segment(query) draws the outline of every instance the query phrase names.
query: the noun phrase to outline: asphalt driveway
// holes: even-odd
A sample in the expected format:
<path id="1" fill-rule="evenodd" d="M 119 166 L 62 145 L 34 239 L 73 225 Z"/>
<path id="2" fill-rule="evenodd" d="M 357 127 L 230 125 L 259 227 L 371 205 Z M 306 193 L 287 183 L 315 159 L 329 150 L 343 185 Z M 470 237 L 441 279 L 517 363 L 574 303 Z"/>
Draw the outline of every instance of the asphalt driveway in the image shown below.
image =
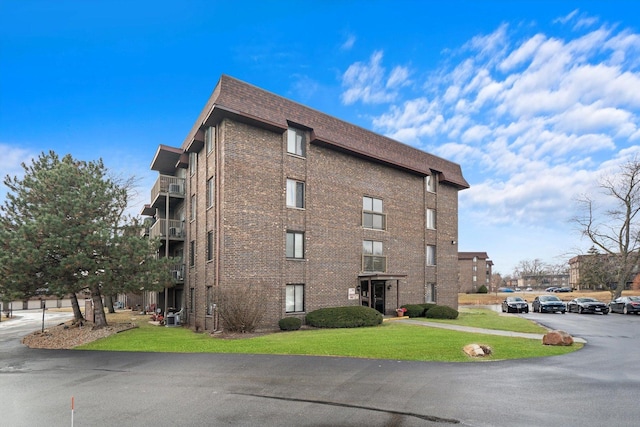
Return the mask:
<path id="1" fill-rule="evenodd" d="M 637 425 L 637 401 L 640 391 L 640 375 L 636 367 L 640 346 L 640 316 L 557 314 L 531 313 L 523 316 L 586 339 L 588 343 L 582 351 L 558 357 L 512 361 L 469 363 L 439 363 L 326 357 L 204 354 L 167 354 L 38 350 L 27 349 L 19 344 L 19 338 L 0 325 L 0 419 L 3 426 L 68 426 L 71 422 L 71 397 L 75 401 L 74 425 L 189 426 L 338 426 L 437 426 L 455 424 L 470 426 Z"/>

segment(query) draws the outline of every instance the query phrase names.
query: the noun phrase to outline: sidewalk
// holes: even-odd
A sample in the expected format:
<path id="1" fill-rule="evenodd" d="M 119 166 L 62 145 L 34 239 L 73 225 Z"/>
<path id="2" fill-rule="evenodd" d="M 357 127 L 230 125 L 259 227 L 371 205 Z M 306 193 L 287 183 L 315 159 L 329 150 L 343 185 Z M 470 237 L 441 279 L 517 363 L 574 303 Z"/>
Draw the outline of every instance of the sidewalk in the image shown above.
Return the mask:
<path id="1" fill-rule="evenodd" d="M 403 323 L 412 324 L 421 326 L 438 328 L 472 333 L 493 335 L 524 338 L 542 340 L 543 334 L 524 333 L 518 332 L 499 330 L 487 329 L 472 327 L 433 322 L 429 322 L 407 319 L 402 319 L 394 320 Z M 586 344 L 586 340 L 573 336 L 574 342 Z"/>

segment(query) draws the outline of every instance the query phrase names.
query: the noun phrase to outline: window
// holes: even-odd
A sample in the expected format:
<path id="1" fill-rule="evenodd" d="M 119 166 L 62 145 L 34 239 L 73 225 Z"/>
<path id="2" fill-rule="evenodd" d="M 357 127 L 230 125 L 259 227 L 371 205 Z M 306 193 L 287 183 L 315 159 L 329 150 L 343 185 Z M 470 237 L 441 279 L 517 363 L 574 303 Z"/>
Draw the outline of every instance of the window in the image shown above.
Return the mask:
<path id="1" fill-rule="evenodd" d="M 427 228 L 430 229 L 436 229 L 436 211 L 433 209 L 427 209 Z"/>
<path id="2" fill-rule="evenodd" d="M 213 315 L 215 305 L 213 302 L 213 290 L 212 286 L 207 286 L 206 289 L 206 315 L 209 316 Z"/>
<path id="3" fill-rule="evenodd" d="M 382 230 L 386 229 L 386 218 L 383 212 L 383 200 L 365 196 L 363 199 L 363 212 L 362 223 L 364 228 L 368 228 Z"/>
<path id="4" fill-rule="evenodd" d="M 206 203 L 208 208 L 213 206 L 214 194 L 214 179 L 213 177 L 207 180 L 207 184 Z"/>
<path id="5" fill-rule="evenodd" d="M 383 243 L 378 241 L 364 240 L 363 243 L 363 271 L 369 271 L 386 272 L 386 258 L 383 254 Z"/>
<path id="6" fill-rule="evenodd" d="M 286 258 L 304 259 L 304 233 L 300 232 L 288 231 L 286 234 Z"/>
<path id="7" fill-rule="evenodd" d="M 428 266 L 435 266 L 436 264 L 436 246 L 432 245 L 427 245 L 426 249 L 426 261 Z"/>
<path id="8" fill-rule="evenodd" d="M 213 247 L 214 249 L 213 240 L 213 235 L 214 237 L 213 231 L 209 231 L 207 234 L 207 260 L 209 261 L 213 259 Z"/>
<path id="9" fill-rule="evenodd" d="M 304 312 L 304 284 L 287 284 L 286 287 L 286 313 L 299 312 Z"/>
<path id="10" fill-rule="evenodd" d="M 289 128 L 287 132 L 287 152 L 293 154 L 304 157 L 306 153 L 306 141 L 305 132 L 301 130 L 293 128 Z"/>
<path id="11" fill-rule="evenodd" d="M 196 196 L 194 195 L 191 196 L 190 205 L 190 220 L 195 220 L 196 216 Z"/>
<path id="12" fill-rule="evenodd" d="M 426 183 L 428 193 L 429 192 L 436 192 L 436 179 L 435 174 L 432 173 L 432 175 L 428 175 L 426 178 Z"/>
<path id="13" fill-rule="evenodd" d="M 190 241 L 189 252 L 189 264 L 191 267 L 195 266 L 195 241 L 191 240 L 193 241 Z"/>
<path id="14" fill-rule="evenodd" d="M 429 303 L 430 302 L 436 302 L 436 284 L 434 283 L 429 283 L 425 285 L 425 302 Z"/>
<path id="15" fill-rule="evenodd" d="M 288 207 L 304 208 L 304 182 L 287 179 L 286 196 L 286 202 Z"/>
<path id="16" fill-rule="evenodd" d="M 207 153 L 208 154 L 212 152 L 215 144 L 216 132 L 216 128 L 214 127 L 208 127 L 205 133 L 206 154 Z"/>
<path id="17" fill-rule="evenodd" d="M 192 152 L 190 153 L 189 154 L 189 169 L 190 175 L 194 175 L 196 171 L 197 167 L 197 153 L 193 152 Z"/>

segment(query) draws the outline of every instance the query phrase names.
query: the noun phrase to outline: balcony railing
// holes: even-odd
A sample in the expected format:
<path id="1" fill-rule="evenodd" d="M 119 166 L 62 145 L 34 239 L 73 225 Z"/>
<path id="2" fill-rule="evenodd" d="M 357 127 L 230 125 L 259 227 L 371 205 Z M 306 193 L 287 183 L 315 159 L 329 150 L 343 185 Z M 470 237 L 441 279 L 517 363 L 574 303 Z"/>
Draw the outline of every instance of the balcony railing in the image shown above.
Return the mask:
<path id="1" fill-rule="evenodd" d="M 169 197 L 180 198 L 185 198 L 185 179 L 167 175 L 160 175 L 154 184 L 151 191 L 151 200 L 155 203 L 159 196 L 168 194 Z"/>
<path id="2" fill-rule="evenodd" d="M 185 267 L 184 264 L 176 264 L 171 267 L 171 269 L 172 277 L 175 282 L 184 282 Z"/>
<path id="3" fill-rule="evenodd" d="M 164 239 L 168 236 L 170 239 L 177 240 L 184 240 L 185 237 L 183 221 L 179 220 L 171 220 L 159 219 L 151 226 L 149 234 L 150 238 L 154 238 L 159 237 Z"/>

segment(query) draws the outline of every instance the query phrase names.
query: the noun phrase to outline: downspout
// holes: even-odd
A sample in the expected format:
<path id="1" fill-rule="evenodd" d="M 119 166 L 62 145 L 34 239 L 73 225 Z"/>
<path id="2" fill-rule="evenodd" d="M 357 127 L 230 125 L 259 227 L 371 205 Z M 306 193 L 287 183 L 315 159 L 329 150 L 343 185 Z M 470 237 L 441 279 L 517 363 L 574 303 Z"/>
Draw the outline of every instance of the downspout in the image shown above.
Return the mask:
<path id="1" fill-rule="evenodd" d="M 222 124 L 222 122 L 215 127 L 216 136 L 215 159 L 216 163 L 214 168 L 215 172 L 215 216 L 214 214 L 215 222 L 215 259 L 214 286 L 219 289 L 220 285 L 221 247 L 221 205 L 223 180 L 221 163 L 223 142 L 220 137 Z M 213 312 L 214 330 L 216 332 L 219 328 L 219 319 L 217 305 Z M 214 295 L 216 295 L 220 292 L 215 292 Z"/>
<path id="2" fill-rule="evenodd" d="M 169 186 L 167 185 L 166 199 L 165 214 L 165 258 L 169 259 L 168 258 L 169 254 L 169 205 L 170 207 L 169 200 Z M 164 291 L 165 295 L 164 302 L 164 309 L 163 313 L 166 318 L 168 306 L 168 288 L 169 287 L 165 286 Z"/>

